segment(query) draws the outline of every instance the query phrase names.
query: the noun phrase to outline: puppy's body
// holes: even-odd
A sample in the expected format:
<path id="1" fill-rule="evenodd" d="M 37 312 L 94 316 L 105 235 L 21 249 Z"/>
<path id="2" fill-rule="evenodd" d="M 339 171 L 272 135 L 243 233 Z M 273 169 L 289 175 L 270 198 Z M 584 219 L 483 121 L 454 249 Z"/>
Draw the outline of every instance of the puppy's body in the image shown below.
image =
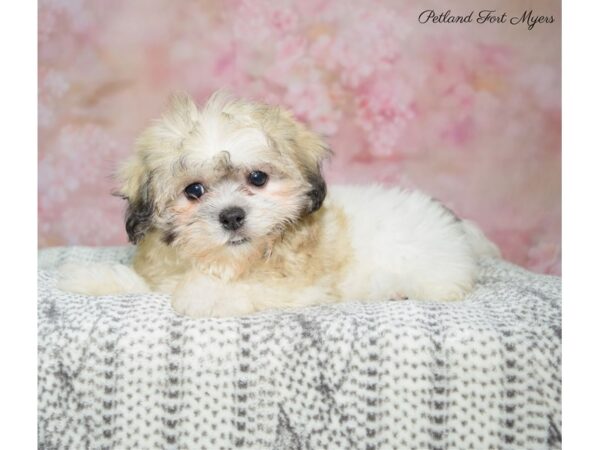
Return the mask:
<path id="1" fill-rule="evenodd" d="M 270 308 L 293 307 L 349 300 L 370 301 L 405 298 L 439 300 L 458 300 L 471 290 L 475 280 L 477 257 L 497 254 L 497 250 L 472 223 L 460 220 L 445 207 L 424 194 L 375 186 L 342 186 L 326 189 L 320 173 L 320 163 L 328 151 L 322 142 L 288 115 L 263 105 L 223 100 L 217 96 L 199 113 L 189 100 L 177 100 L 173 111 L 142 137 L 135 158 L 125 167 L 123 195 L 130 203 L 127 227 L 131 239 L 139 245 L 132 269 L 122 268 L 66 269 L 60 285 L 63 289 L 95 295 L 155 291 L 173 294 L 173 307 L 179 312 L 194 317 L 242 315 Z M 255 186 L 262 176 L 268 171 L 268 182 Z M 194 191 L 203 192 L 197 199 Z"/>

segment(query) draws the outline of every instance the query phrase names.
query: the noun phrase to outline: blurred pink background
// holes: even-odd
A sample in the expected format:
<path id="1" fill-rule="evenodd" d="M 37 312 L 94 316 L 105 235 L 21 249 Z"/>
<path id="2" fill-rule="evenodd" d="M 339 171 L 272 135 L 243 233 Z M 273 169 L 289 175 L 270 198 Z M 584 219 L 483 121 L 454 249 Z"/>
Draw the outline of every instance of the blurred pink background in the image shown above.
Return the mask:
<path id="1" fill-rule="evenodd" d="M 325 167 L 328 182 L 364 183 L 374 181 L 423 189 L 446 203 L 461 216 L 475 220 L 501 248 L 506 258 L 537 272 L 561 274 L 561 138 L 560 1 L 357 1 L 303 0 L 299 1 L 39 0 L 39 246 L 124 244 L 123 201 L 109 195 L 115 186 L 110 176 L 119 161 L 131 152 L 136 135 L 161 112 L 170 91 L 186 90 L 201 103 L 216 88 L 226 88 L 240 95 L 284 105 L 329 140 L 336 157 Z M 553 24 L 539 23 L 530 31 L 524 24 L 420 24 L 416 18 L 425 8 L 443 12 L 451 7 L 454 15 L 487 8 L 519 16 L 528 8 L 536 15 L 554 16 Z"/>

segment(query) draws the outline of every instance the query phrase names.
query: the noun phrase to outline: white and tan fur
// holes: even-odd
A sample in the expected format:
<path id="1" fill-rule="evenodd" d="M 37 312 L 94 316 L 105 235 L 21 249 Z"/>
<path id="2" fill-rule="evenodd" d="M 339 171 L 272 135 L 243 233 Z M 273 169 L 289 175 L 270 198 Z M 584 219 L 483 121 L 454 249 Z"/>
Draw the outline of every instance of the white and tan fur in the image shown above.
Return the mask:
<path id="1" fill-rule="evenodd" d="M 135 153 L 120 171 L 121 196 L 128 201 L 126 227 L 131 241 L 138 245 L 133 266 L 97 264 L 91 266 L 63 267 L 59 288 L 94 296 L 155 291 L 170 293 L 175 311 L 193 317 L 220 317 L 244 315 L 267 309 L 305 306 L 350 300 L 367 301 L 398 299 L 460 300 L 473 288 L 479 256 L 499 254 L 497 248 L 471 223 L 459 219 L 445 207 L 421 192 L 370 186 L 338 186 L 327 191 L 320 165 L 330 152 L 324 142 L 284 110 L 262 104 L 233 99 L 217 92 L 201 110 L 185 95 L 174 96 L 165 115 L 140 136 Z M 219 221 L 220 211 L 234 206 L 243 209 L 247 217 L 238 230 L 226 230 Z M 268 174 L 268 181 L 261 188 L 248 183 L 248 173 L 259 170 Z M 183 190 L 192 183 L 202 183 L 206 192 L 198 199 L 188 199 Z"/>

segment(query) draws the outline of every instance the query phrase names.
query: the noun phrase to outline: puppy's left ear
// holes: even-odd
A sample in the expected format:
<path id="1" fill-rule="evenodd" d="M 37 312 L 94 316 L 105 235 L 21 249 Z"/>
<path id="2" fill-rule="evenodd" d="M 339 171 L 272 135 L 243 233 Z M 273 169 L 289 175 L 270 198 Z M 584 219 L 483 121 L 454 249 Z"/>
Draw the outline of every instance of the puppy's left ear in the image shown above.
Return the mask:
<path id="1" fill-rule="evenodd" d="M 303 124 L 299 124 L 298 135 L 296 139 L 296 153 L 300 160 L 300 166 L 307 181 L 310 187 L 307 193 L 307 205 L 306 214 L 310 214 L 320 209 L 325 199 L 327 192 L 327 186 L 322 174 L 322 165 L 325 160 L 330 157 L 332 153 L 328 145 L 316 134 L 307 129 Z"/>
<path id="2" fill-rule="evenodd" d="M 327 186 L 322 174 L 322 165 L 325 160 L 330 157 L 332 153 L 329 147 L 321 137 L 307 128 L 307 127 L 295 119 L 292 114 L 286 111 L 281 111 L 280 115 L 286 125 L 287 130 L 287 141 L 289 145 L 291 153 L 308 185 L 306 193 L 306 205 L 305 214 L 310 214 L 320 209 L 327 194 Z"/>
<path id="3" fill-rule="evenodd" d="M 325 199 L 327 192 L 327 185 L 322 175 L 321 162 L 320 162 L 315 166 L 306 172 L 306 178 L 310 186 L 310 189 L 307 193 L 307 208 L 306 213 L 309 214 L 320 209 Z M 330 152 L 327 146 L 325 151 Z"/>

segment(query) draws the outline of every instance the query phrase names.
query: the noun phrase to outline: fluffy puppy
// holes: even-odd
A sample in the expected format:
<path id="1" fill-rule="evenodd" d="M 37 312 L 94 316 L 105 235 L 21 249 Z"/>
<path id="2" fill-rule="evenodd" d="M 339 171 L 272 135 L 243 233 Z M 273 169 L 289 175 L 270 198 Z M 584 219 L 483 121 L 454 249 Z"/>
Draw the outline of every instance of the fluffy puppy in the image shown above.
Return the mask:
<path id="1" fill-rule="evenodd" d="M 327 187 L 321 173 L 321 162 L 331 154 L 325 143 L 283 109 L 235 99 L 216 92 L 201 110 L 185 94 L 173 97 L 165 115 L 144 132 L 138 140 L 136 151 L 120 170 L 121 196 L 127 200 L 126 228 L 130 241 L 138 246 L 132 267 L 100 264 L 63 268 L 59 287 L 65 290 L 97 296 L 101 295 L 157 291 L 172 294 L 172 305 L 177 312 L 193 317 L 215 317 L 238 316 L 272 308 L 297 307 L 348 300 L 371 301 L 394 299 L 461 300 L 474 286 L 478 257 L 499 255 L 496 247 L 471 223 L 460 219 L 438 202 L 420 192 L 369 186 Z"/>

